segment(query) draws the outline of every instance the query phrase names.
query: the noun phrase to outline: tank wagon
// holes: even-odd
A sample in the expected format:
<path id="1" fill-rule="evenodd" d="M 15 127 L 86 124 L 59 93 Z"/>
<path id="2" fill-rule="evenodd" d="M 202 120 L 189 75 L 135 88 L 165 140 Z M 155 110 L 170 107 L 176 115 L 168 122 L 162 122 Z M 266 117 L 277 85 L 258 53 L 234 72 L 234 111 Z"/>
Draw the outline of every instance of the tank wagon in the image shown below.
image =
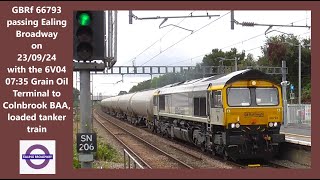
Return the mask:
<path id="1" fill-rule="evenodd" d="M 146 125 L 153 131 L 168 137 L 180 139 L 191 143 L 199 147 L 204 151 L 209 151 L 215 154 L 219 154 L 225 157 L 226 159 L 231 158 L 235 160 L 257 158 L 269 159 L 278 153 L 280 143 L 284 142 L 285 138 L 284 134 L 280 134 L 280 127 L 282 123 L 283 111 L 281 89 L 280 85 L 276 82 L 268 75 L 258 70 L 247 69 L 226 74 L 177 83 L 153 90 L 144 91 L 105 99 L 101 103 L 103 108 L 106 112 L 132 122 Z"/>
<path id="2" fill-rule="evenodd" d="M 102 109 L 106 112 L 121 119 L 125 119 L 133 124 L 139 124 L 146 125 L 150 126 L 152 123 L 154 115 L 153 114 L 153 98 L 154 92 L 157 90 L 147 90 L 149 91 L 145 91 L 127 94 L 122 95 L 108 98 L 101 101 Z"/>

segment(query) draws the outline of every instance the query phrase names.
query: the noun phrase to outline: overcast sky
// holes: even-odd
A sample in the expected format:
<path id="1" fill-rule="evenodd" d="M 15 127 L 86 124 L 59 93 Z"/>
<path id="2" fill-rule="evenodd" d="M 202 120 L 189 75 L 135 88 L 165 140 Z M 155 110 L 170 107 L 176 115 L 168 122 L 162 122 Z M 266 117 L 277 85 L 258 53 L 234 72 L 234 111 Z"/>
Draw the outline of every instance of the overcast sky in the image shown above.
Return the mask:
<path id="1" fill-rule="evenodd" d="M 298 27 L 273 27 L 267 35 L 264 34 L 269 26 L 244 27 L 236 24 L 234 30 L 231 30 L 230 17 L 230 11 L 188 11 L 133 11 L 133 14 L 140 18 L 149 17 L 183 16 L 194 15 L 221 15 L 216 17 L 186 18 L 178 18 L 168 19 L 162 26 L 171 24 L 178 25 L 180 28 L 169 26 L 158 29 L 163 19 L 143 20 L 137 20 L 133 19 L 133 24 L 129 24 L 128 11 L 118 11 L 118 60 L 115 66 L 132 66 L 133 62 L 137 66 L 155 66 L 159 65 L 164 66 L 169 66 L 194 65 L 202 61 L 203 56 L 210 53 L 212 49 L 218 48 L 227 51 L 234 47 L 240 52 L 245 49 L 246 54 L 251 53 L 256 58 L 262 55 L 260 48 L 264 43 L 267 37 L 281 35 L 279 31 L 290 34 L 292 33 L 300 38 L 311 38 L 311 29 Z M 289 24 L 305 26 L 306 25 L 311 26 L 311 11 L 234 11 L 234 18 L 239 22 L 252 22 L 260 24 L 270 24 L 289 25 Z M 104 95 L 116 95 L 121 91 L 129 91 L 131 87 L 139 82 L 150 79 L 151 75 L 124 75 L 123 82 L 115 83 L 121 80 L 121 75 L 95 75 L 90 78 L 94 81 L 92 85 L 94 95 L 101 93 Z M 74 71 L 73 86 L 80 89 L 79 76 Z"/>

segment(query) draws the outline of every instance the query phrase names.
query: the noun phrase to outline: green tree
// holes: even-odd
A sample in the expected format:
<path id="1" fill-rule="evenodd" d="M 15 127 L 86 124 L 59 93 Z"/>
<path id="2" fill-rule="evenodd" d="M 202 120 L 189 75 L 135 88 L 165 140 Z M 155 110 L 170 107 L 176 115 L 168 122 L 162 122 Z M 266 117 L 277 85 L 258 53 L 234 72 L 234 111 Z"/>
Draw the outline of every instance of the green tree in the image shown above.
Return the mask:
<path id="1" fill-rule="evenodd" d="M 299 43 L 300 43 L 306 47 L 301 47 L 301 87 L 305 87 L 302 90 L 302 94 L 306 94 L 302 98 L 302 102 L 309 102 L 311 98 L 308 94 L 311 94 L 308 88 L 311 81 L 311 49 L 305 46 L 310 44 L 311 39 L 302 39 L 300 42 L 297 37 L 292 35 L 293 36 L 289 36 L 279 35 L 281 36 L 276 36 L 268 38 L 265 43 L 261 48 L 263 56 L 259 57 L 258 62 L 258 66 L 267 66 L 282 67 L 282 60 L 286 60 L 286 65 L 288 69 L 287 80 L 296 87 L 294 90 L 295 94 L 298 95 L 298 91 L 299 63 L 299 51 L 298 47 Z M 279 82 L 281 81 L 281 76 L 276 76 Z"/>
<path id="2" fill-rule="evenodd" d="M 79 99 L 80 91 L 77 89 L 73 87 L 73 106 L 76 107 L 77 107 L 79 103 Z"/>
<path id="3" fill-rule="evenodd" d="M 222 65 L 222 63 L 220 63 L 219 57 L 230 59 L 238 58 L 239 63 L 241 63 L 242 59 L 243 61 L 245 57 L 245 51 L 243 51 L 239 53 L 236 48 L 231 48 L 231 50 L 229 51 L 224 52 L 220 49 L 213 49 L 210 54 L 204 56 L 201 66 L 218 66 Z M 227 60 L 229 61 L 223 61 L 223 64 L 225 66 L 234 66 L 235 61 L 231 61 Z"/>

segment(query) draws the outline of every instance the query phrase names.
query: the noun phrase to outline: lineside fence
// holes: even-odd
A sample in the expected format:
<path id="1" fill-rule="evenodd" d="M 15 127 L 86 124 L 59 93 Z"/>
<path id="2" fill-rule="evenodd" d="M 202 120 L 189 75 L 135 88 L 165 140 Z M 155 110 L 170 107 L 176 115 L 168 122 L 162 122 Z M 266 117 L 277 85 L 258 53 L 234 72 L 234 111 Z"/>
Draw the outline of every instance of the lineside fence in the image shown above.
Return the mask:
<path id="1" fill-rule="evenodd" d="M 288 104 L 287 113 L 287 124 L 297 124 L 306 125 L 311 127 L 311 104 L 301 104 L 299 107 L 299 104 Z"/>

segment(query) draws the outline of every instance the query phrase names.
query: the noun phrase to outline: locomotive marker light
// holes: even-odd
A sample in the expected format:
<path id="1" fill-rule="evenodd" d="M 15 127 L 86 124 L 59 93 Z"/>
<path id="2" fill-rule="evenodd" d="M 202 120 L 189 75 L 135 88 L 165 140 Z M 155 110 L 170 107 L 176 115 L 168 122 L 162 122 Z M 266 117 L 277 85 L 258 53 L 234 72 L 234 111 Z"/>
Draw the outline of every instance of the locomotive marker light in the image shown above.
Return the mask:
<path id="1" fill-rule="evenodd" d="M 278 122 L 270 122 L 268 123 L 269 127 L 277 127 L 278 126 Z"/>
<path id="2" fill-rule="evenodd" d="M 256 81 L 252 81 L 251 83 L 254 87 L 256 85 Z"/>
<path id="3" fill-rule="evenodd" d="M 231 125 L 231 128 L 235 128 L 235 124 L 233 122 Z"/>
<path id="4" fill-rule="evenodd" d="M 277 127 L 278 123 L 276 122 L 274 122 L 274 127 Z"/>
<path id="5" fill-rule="evenodd" d="M 273 122 L 269 122 L 269 127 L 273 127 L 274 125 L 274 123 Z"/>

